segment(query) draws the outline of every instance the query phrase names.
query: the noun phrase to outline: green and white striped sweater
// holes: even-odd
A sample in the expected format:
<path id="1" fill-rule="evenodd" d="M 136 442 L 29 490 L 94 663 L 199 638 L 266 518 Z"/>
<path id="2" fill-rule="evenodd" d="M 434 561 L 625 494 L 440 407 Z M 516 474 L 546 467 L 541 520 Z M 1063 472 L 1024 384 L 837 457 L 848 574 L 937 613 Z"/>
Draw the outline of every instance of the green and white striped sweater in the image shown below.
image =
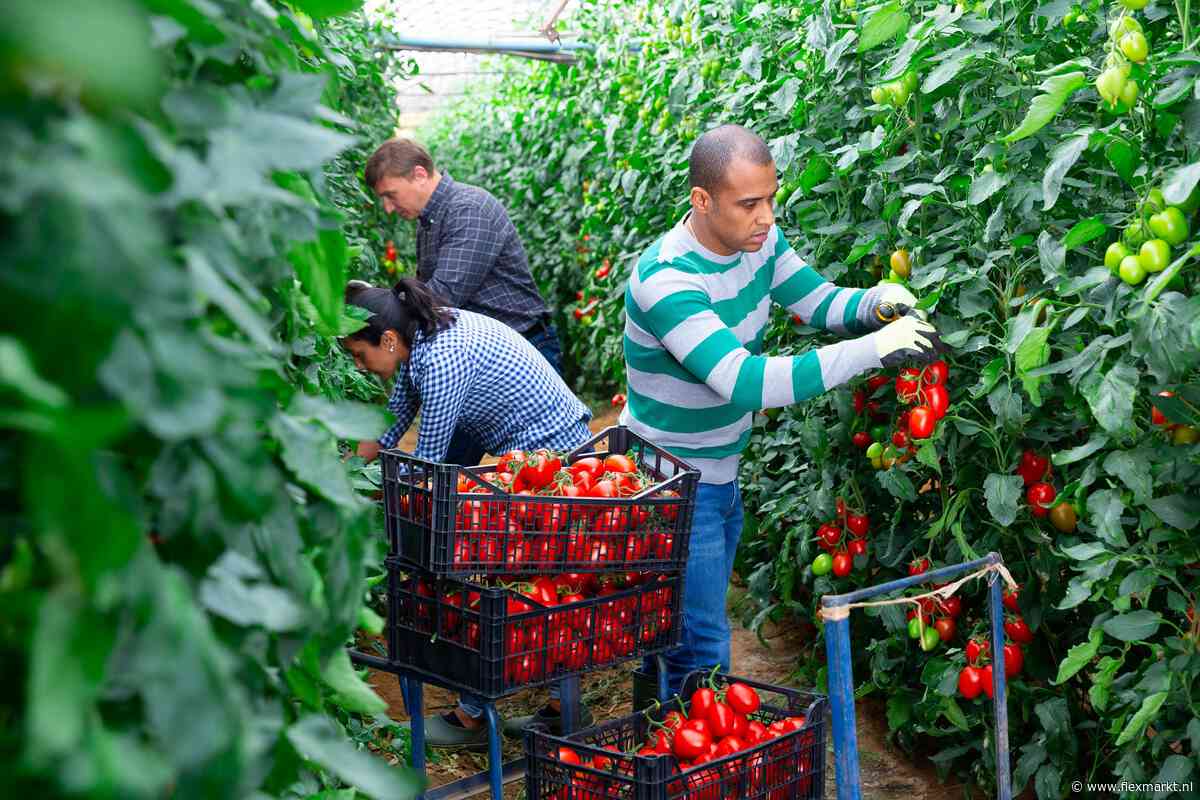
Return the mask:
<path id="1" fill-rule="evenodd" d="M 841 333 L 863 333 L 877 328 L 869 313 L 876 303 L 870 290 L 838 288 L 802 262 L 775 225 L 759 252 L 721 256 L 700 245 L 684 224 L 685 219 L 643 253 L 626 286 L 624 349 L 629 398 L 620 423 L 698 467 L 705 483 L 724 483 L 736 479 L 740 455 L 749 441 L 753 411 L 789 405 L 818 395 L 867 370 L 881 367 L 872 340 L 865 338 L 850 339 L 796 356 L 771 357 L 760 355 L 772 303 L 781 304 L 811 326 Z"/>

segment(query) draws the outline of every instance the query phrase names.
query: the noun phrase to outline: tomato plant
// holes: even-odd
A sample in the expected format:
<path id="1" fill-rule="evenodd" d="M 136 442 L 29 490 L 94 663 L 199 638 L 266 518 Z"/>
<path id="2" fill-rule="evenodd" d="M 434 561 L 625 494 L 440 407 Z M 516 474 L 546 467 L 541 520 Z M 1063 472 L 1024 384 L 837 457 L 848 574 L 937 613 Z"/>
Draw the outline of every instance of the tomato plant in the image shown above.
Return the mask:
<path id="1" fill-rule="evenodd" d="M 1199 700 L 1200 672 L 1184 612 L 1197 598 L 1200 401 L 1200 308 L 1196 210 L 1200 200 L 1200 102 L 1196 98 L 1196 4 L 1066 4 L 827 3 L 770 1 L 759 3 L 582 3 L 576 21 L 606 52 L 571 65 L 512 66 L 487 103 L 472 102 L 434 122 L 434 148 L 452 154 L 454 174 L 504 192 L 543 288 L 556 302 L 576 384 L 606 398 L 624 385 L 622 285 L 632 259 L 680 219 L 687 207 L 686 158 L 697 133 L 723 121 L 743 123 L 766 138 L 779 169 L 776 222 L 803 258 L 839 284 L 864 287 L 899 279 L 915 293 L 950 347 L 946 376 L 926 370 L 872 374 L 757 423 L 740 471 L 748 518 L 738 562 L 759 618 L 808 624 L 821 594 L 878 583 L 907 573 L 910 563 L 955 563 L 996 550 L 1021 584 L 1021 614 L 1035 632 L 1010 695 L 1015 787 L 1058 798 L 1072 775 L 1092 781 L 1174 779 L 1197 759 L 1188 728 Z M 854 620 L 855 675 L 885 700 L 897 743 L 913 751 L 932 752 L 957 779 L 991 789 L 992 765 L 981 749 L 991 719 L 983 703 L 962 702 L 955 685 L 967 663 L 902 642 L 907 621 L 902 610 Z M 838 495 L 871 514 L 871 559 L 861 567 L 824 550 L 816 529 L 835 518 Z M 761 346 L 762 353 L 803 353 L 830 340 L 798 326 L 780 309 Z M 964 586 L 957 635 L 965 640 L 985 618 L 984 593 Z M 916 414 L 897 395 L 945 385 L 946 409 Z M 823 660 L 805 653 L 798 668 L 819 683 Z M 990 663 L 979 666 L 981 693 L 992 692 Z M 1025 498 L 1034 484 L 1051 486 L 1035 506 Z M 612 270 L 602 282 L 593 275 L 607 257 Z"/>

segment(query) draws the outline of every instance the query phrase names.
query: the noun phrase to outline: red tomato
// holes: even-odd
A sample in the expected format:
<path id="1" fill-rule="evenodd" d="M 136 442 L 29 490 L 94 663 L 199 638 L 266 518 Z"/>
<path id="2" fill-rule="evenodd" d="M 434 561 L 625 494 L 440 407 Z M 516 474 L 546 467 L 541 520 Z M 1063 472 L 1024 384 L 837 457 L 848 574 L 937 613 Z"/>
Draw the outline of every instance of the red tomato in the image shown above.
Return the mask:
<path id="1" fill-rule="evenodd" d="M 845 577 L 851 573 L 853 566 L 852 557 L 846 552 L 839 552 L 833 556 L 832 570 L 834 575 L 838 577 Z"/>
<path id="2" fill-rule="evenodd" d="M 566 747 L 559 747 L 557 757 L 560 762 L 572 765 L 579 765 L 582 763 L 580 757 L 573 749 Z"/>
<path id="3" fill-rule="evenodd" d="M 858 431 L 852 435 L 852 444 L 860 449 L 865 449 L 869 447 L 872 442 L 870 434 L 865 431 Z"/>
<path id="4" fill-rule="evenodd" d="M 1049 506 L 1054 500 L 1057 492 L 1051 484 L 1039 482 L 1029 486 L 1026 496 L 1032 514 L 1036 517 L 1045 517 L 1049 512 Z"/>
<path id="5" fill-rule="evenodd" d="M 710 724 L 713 738 L 718 740 L 733 733 L 734 729 L 734 711 L 730 706 L 717 700 L 706 717 Z"/>
<path id="6" fill-rule="evenodd" d="M 968 665 L 961 670 L 958 681 L 958 688 L 961 695 L 968 700 L 973 700 L 984 690 L 983 681 L 983 670 L 977 667 Z"/>
<path id="7" fill-rule="evenodd" d="M 948 379 L 948 366 L 944 360 L 939 360 L 932 363 L 925 368 L 922 375 L 923 382 L 928 386 L 945 385 Z"/>
<path id="8" fill-rule="evenodd" d="M 939 607 L 941 611 L 952 618 L 956 618 L 960 615 L 962 608 L 962 600 L 957 596 L 953 596 L 939 603 Z"/>
<path id="9" fill-rule="evenodd" d="M 707 719 L 710 712 L 716 701 L 714 689 L 706 687 L 702 687 L 695 690 L 691 697 L 689 709 L 692 718 L 699 719 Z"/>
<path id="10" fill-rule="evenodd" d="M 896 395 L 901 402 L 908 403 L 914 402 L 917 398 L 918 387 L 920 376 L 920 372 L 913 369 L 906 369 L 901 371 L 895 382 Z"/>
<path id="11" fill-rule="evenodd" d="M 981 675 L 983 682 L 983 689 L 988 699 L 994 699 L 993 668 L 990 664 L 982 668 Z"/>
<path id="12" fill-rule="evenodd" d="M 934 626 L 942 642 L 948 642 L 953 639 L 956 632 L 956 624 L 953 618 L 945 617 L 935 621 Z"/>
<path id="13" fill-rule="evenodd" d="M 868 387 L 871 392 L 873 392 L 892 381 L 887 375 L 879 374 L 869 377 L 867 383 Z"/>
<path id="14" fill-rule="evenodd" d="M 671 751 L 679 758 L 684 759 L 693 759 L 707 752 L 712 739 L 708 734 L 688 728 L 682 728 L 675 734 Z"/>
<path id="15" fill-rule="evenodd" d="M 760 699 L 756 690 L 747 684 L 736 682 L 730 684 L 726 689 L 726 702 L 737 714 L 749 715 L 757 711 L 760 705 Z"/>
<path id="16" fill-rule="evenodd" d="M 1151 416 L 1152 424 L 1156 426 L 1166 426 L 1170 424 L 1164 414 L 1156 407 L 1152 405 L 1152 414 Z M 1173 391 L 1165 390 L 1157 393 L 1157 396 L 1164 397 L 1172 397 L 1176 395 Z"/>
<path id="17" fill-rule="evenodd" d="M 1013 612 L 1019 612 L 1019 593 L 1020 587 L 1010 591 L 1006 585 L 1002 591 L 1002 600 L 1004 608 Z"/>
<path id="18" fill-rule="evenodd" d="M 976 637 L 969 640 L 965 648 L 965 653 L 967 658 L 968 664 L 976 664 L 979 660 L 981 656 L 986 656 L 990 647 L 987 640 Z"/>
<path id="19" fill-rule="evenodd" d="M 936 414 L 928 405 L 918 405 L 911 410 L 909 418 L 909 432 L 914 439 L 925 439 L 933 434 L 936 421 Z"/>
<path id="20" fill-rule="evenodd" d="M 1007 678 L 1013 678 L 1021 673 L 1023 666 L 1023 651 L 1019 645 L 1015 644 L 1005 644 L 1003 651 L 1005 667 L 1005 673 Z"/>
<path id="21" fill-rule="evenodd" d="M 909 565 L 908 570 L 909 575 L 913 576 L 925 573 L 929 570 L 931 565 L 928 558 L 914 559 Z"/>
<path id="22" fill-rule="evenodd" d="M 612 454 L 605 458 L 603 463 L 604 471 L 622 473 L 631 473 L 636 471 L 636 466 L 633 460 L 627 456 L 619 454 Z"/>
<path id="23" fill-rule="evenodd" d="M 924 390 L 924 396 L 925 402 L 933 412 L 936 419 L 942 419 L 946 414 L 949 404 L 949 398 L 948 393 L 945 387 L 940 385 L 926 387 Z"/>
<path id="24" fill-rule="evenodd" d="M 901 429 L 896 431 L 892 434 L 891 440 L 893 445 L 899 448 L 904 448 L 908 446 L 909 442 L 909 437 L 906 431 Z"/>
<path id="25" fill-rule="evenodd" d="M 853 404 L 856 415 L 860 415 L 865 411 L 867 402 L 866 394 L 861 390 L 856 390 L 853 394 Z"/>
<path id="26" fill-rule="evenodd" d="M 1004 623 L 1004 629 L 1007 636 L 1015 642 L 1022 644 L 1027 644 L 1032 643 L 1034 637 L 1031 630 L 1026 622 L 1019 616 L 1014 615 Z"/>
<path id="27" fill-rule="evenodd" d="M 865 537 L 869 530 L 869 517 L 865 514 L 848 514 L 846 518 L 846 526 L 852 535 L 858 538 Z"/>
<path id="28" fill-rule="evenodd" d="M 852 558 L 855 557 L 865 556 L 867 553 L 867 543 L 865 539 L 852 539 L 847 546 L 847 551 Z"/>

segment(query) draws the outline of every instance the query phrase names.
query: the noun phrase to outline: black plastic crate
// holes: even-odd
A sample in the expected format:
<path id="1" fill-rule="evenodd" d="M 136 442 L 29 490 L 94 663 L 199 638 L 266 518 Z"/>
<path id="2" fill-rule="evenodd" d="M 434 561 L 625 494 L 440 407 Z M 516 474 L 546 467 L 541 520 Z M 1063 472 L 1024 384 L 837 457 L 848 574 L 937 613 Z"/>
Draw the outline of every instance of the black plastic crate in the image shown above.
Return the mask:
<path id="1" fill-rule="evenodd" d="M 485 478 L 495 466 L 464 467 L 427 461 L 393 449 L 382 453 L 386 527 L 392 554 L 419 568 L 441 574 L 471 575 L 484 573 L 535 574 L 570 571 L 607 572 L 633 570 L 662 571 L 681 570 L 686 563 L 699 472 L 680 459 L 618 425 L 603 431 L 564 458 L 563 467 L 585 458 L 627 453 L 655 481 L 653 485 L 628 497 L 608 498 L 511 494 Z M 472 482 L 479 491 L 466 490 Z"/>
<path id="2" fill-rule="evenodd" d="M 758 690 L 762 706 L 749 717 L 766 724 L 791 716 L 804 716 L 804 727 L 747 749 L 680 773 L 672 756 L 652 757 L 634 755 L 647 738 L 651 717 L 659 721 L 669 709 L 679 709 L 680 698 L 675 698 L 657 711 L 629 715 L 560 738 L 535 728 L 525 732 L 527 800 L 748 800 L 820 800 L 824 797 L 826 697 L 737 677 L 717 675 L 717 683 L 742 682 Z M 568 765 L 557 758 L 561 747 L 569 747 L 589 764 L 598 756 L 609 759 L 607 769 Z M 699 674 L 694 674 L 687 684 L 694 685 Z"/>
<path id="3" fill-rule="evenodd" d="M 639 585 L 566 605 L 542 606 L 510 590 L 413 569 L 396 558 L 388 558 L 389 601 L 388 628 L 389 660 L 398 667 L 426 676 L 437 683 L 495 699 L 518 690 L 668 650 L 679 643 L 683 574 L 650 575 Z"/>

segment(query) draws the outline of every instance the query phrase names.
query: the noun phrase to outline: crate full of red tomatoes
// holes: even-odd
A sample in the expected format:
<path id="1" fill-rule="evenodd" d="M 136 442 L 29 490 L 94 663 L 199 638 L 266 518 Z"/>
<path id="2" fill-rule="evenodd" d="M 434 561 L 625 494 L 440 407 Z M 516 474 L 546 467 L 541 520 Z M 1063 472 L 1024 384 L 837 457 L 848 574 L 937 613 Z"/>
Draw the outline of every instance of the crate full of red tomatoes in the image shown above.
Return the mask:
<path id="1" fill-rule="evenodd" d="M 396 450 L 383 451 L 382 458 L 386 526 L 392 554 L 419 568 L 440 574 L 504 573 L 533 575 L 567 572 L 680 571 L 685 565 L 699 473 L 686 463 L 621 426 L 608 428 L 571 453 L 515 452 L 504 454 L 496 465 L 469 467 L 427 461 Z"/>
<path id="2" fill-rule="evenodd" d="M 684 694 L 655 709 L 610 721 L 560 738 L 535 728 L 526 732 L 527 800 L 794 800 L 822 800 L 824 793 L 826 699 L 821 696 L 732 676 L 695 674 L 685 684 Z"/>
<path id="3" fill-rule="evenodd" d="M 388 644 L 391 663 L 404 671 L 430 678 L 436 683 L 490 698 L 498 698 L 520 689 L 664 651 L 679 643 L 683 574 L 628 571 L 602 575 L 580 572 L 538 576 L 440 576 L 414 569 L 395 558 L 389 558 Z"/>

